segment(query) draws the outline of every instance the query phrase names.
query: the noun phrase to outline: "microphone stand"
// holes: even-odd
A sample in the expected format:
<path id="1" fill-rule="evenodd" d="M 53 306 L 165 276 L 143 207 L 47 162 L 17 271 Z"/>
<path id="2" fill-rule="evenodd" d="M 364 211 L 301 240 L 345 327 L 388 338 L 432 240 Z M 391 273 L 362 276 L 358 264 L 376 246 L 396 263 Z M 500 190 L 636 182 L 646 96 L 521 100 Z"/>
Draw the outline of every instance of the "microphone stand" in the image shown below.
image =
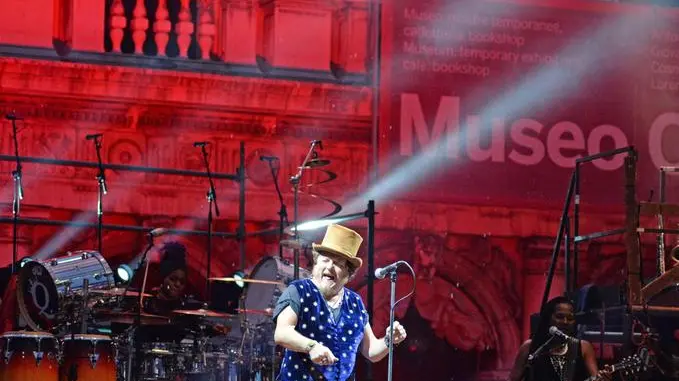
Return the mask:
<path id="1" fill-rule="evenodd" d="M 548 340 L 539 347 L 531 354 L 529 354 L 523 371 L 522 380 L 526 374 L 526 370 L 530 371 L 528 375 L 528 381 L 532 381 L 533 379 L 532 371 L 533 367 L 533 363 L 536 359 L 542 355 L 545 350 L 549 347 L 554 340 L 555 340 L 556 336 L 551 336 Z"/>
<path id="2" fill-rule="evenodd" d="M 388 373 L 388 381 L 392 381 L 393 377 L 393 364 L 394 334 L 395 308 L 396 281 L 397 277 L 396 267 L 391 270 L 389 275 L 390 279 L 390 313 L 389 334 Z"/>
<path id="3" fill-rule="evenodd" d="M 308 162 L 314 153 L 316 145 L 320 143 L 318 139 L 311 142 L 310 148 L 302 164 L 298 169 L 298 172 L 290 178 L 290 181 L 293 186 L 294 196 L 294 215 L 295 235 L 295 239 L 297 242 L 297 246 L 299 247 L 298 219 L 299 187 L 300 181 L 304 170 Z M 295 280 L 299 279 L 299 257 L 300 253 L 298 248 L 294 248 L 294 278 Z"/>
<path id="4" fill-rule="evenodd" d="M 271 172 L 272 177 L 279 200 L 280 205 L 280 209 L 278 213 L 280 218 L 279 221 L 279 242 L 283 240 L 284 228 L 289 224 L 286 205 L 285 205 L 281 191 L 278 182 L 278 173 L 273 165 L 273 160 L 268 160 L 268 164 Z M 279 258 L 283 259 L 283 246 L 279 244 Z"/>
<path id="5" fill-rule="evenodd" d="M 101 135 L 93 137 L 98 163 L 98 168 L 99 170 L 97 176 L 98 185 L 97 216 L 98 220 L 97 225 L 98 252 L 103 255 L 102 250 L 102 239 L 103 217 L 103 196 L 107 194 L 107 188 L 104 168 L 101 156 L 101 150 L 102 146 L 101 139 Z"/>
<path id="6" fill-rule="evenodd" d="M 210 298 L 210 285 L 211 267 L 212 245 L 212 234 L 213 206 L 214 204 L 215 213 L 218 218 L 220 214 L 217 202 L 215 187 L 213 182 L 212 175 L 210 170 L 207 151 L 205 147 L 206 143 L 200 144 L 202 156 L 209 182 L 209 189 L 207 193 L 208 207 L 209 207 L 207 221 L 208 226 L 207 249 L 207 258 L 206 281 L 206 291 L 205 298 Z"/>
<path id="7" fill-rule="evenodd" d="M 16 121 L 17 117 L 12 113 L 6 117 L 12 122 L 14 150 L 16 161 L 16 169 L 12 172 L 13 182 L 13 205 L 12 209 L 13 217 L 13 249 L 11 271 L 12 275 L 17 271 L 16 267 L 18 258 L 18 221 L 20 214 L 20 203 L 23 198 L 22 175 L 22 166 L 19 157 L 18 141 Z"/>

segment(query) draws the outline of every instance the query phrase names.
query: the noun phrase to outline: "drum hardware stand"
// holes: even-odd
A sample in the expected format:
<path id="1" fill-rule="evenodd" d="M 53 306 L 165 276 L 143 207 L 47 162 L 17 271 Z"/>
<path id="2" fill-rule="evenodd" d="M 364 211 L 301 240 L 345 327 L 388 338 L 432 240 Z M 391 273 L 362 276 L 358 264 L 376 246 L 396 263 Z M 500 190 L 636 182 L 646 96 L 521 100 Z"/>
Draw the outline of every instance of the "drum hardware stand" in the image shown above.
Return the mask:
<path id="1" fill-rule="evenodd" d="M 210 285 L 211 267 L 212 245 L 212 234 L 213 206 L 214 204 L 214 212 L 218 218 L 220 215 L 219 208 L 217 203 L 215 187 L 209 165 L 208 154 L 205 147 L 210 143 L 208 142 L 195 142 L 193 147 L 200 147 L 209 183 L 210 188 L 207 193 L 208 207 L 209 207 L 207 225 L 208 223 L 207 252 L 206 286 L 205 298 L 210 298 Z"/>
<path id="2" fill-rule="evenodd" d="M 87 320 L 89 313 L 88 303 L 89 291 L 89 281 L 86 277 L 83 281 L 83 296 L 81 316 L 81 324 L 80 331 L 83 335 L 87 333 Z"/>
<path id="3" fill-rule="evenodd" d="M 18 258 L 18 220 L 20 216 L 20 203 L 24 196 L 23 194 L 22 179 L 22 166 L 19 159 L 18 136 L 18 132 L 16 122 L 18 120 L 23 120 L 23 118 L 16 116 L 14 111 L 13 111 L 4 117 L 11 122 L 12 126 L 14 151 L 16 160 L 16 167 L 12 174 L 14 186 L 13 187 L 13 206 L 12 210 L 13 214 L 13 249 L 11 271 L 12 275 L 17 271 L 16 267 Z"/>
<path id="4" fill-rule="evenodd" d="M 279 241 L 283 241 L 285 227 L 289 224 L 287 209 L 278 182 L 278 175 L 280 171 L 280 160 L 276 157 L 269 158 L 265 159 L 268 163 L 271 173 L 274 184 L 279 200 L 280 205 L 280 209 L 278 213 L 279 217 Z M 283 247 L 279 243 L 279 258 L 283 259 Z M 279 162 L 278 168 L 274 167 L 273 162 L 275 161 Z"/>
<path id="5" fill-rule="evenodd" d="M 101 154 L 102 145 L 101 140 L 103 135 L 101 132 L 96 134 L 86 135 L 86 140 L 93 140 L 97 157 L 98 165 L 98 173 L 96 178 L 98 182 L 97 216 L 98 219 L 97 224 L 97 230 L 98 252 L 103 255 L 102 252 L 102 238 L 103 216 L 103 196 L 107 194 L 107 188 L 105 174 Z"/>
<path id="6" fill-rule="evenodd" d="M 294 223 L 295 227 L 294 234 L 295 239 L 299 245 L 298 220 L 299 196 L 299 186 L 303 172 L 308 162 L 312 157 L 313 155 L 317 155 L 315 148 L 317 144 L 321 150 L 323 149 L 321 140 L 313 140 L 311 143 L 310 148 L 302 164 L 298 169 L 298 172 L 290 178 L 290 182 L 293 186 L 294 196 Z M 299 279 L 299 265 L 300 267 L 299 259 L 300 253 L 298 248 L 294 248 L 294 278 L 295 280 Z"/>

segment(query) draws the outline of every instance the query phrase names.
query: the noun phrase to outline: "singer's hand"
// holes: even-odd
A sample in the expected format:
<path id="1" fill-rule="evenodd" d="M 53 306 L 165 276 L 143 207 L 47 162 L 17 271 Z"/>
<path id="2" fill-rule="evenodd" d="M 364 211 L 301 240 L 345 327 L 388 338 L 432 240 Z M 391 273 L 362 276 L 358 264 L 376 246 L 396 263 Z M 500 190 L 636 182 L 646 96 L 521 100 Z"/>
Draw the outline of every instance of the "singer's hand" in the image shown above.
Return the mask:
<path id="1" fill-rule="evenodd" d="M 394 331 L 393 342 L 395 345 L 400 343 L 406 339 L 407 335 L 405 328 L 397 321 L 394 321 Z M 390 334 L 390 329 L 391 328 L 387 327 L 385 336 L 388 337 Z"/>
<path id="2" fill-rule="evenodd" d="M 309 353 L 310 358 L 313 363 L 320 365 L 325 365 L 323 366 L 331 365 L 338 361 L 338 360 L 333 354 L 330 349 L 319 343 L 313 347 Z"/>

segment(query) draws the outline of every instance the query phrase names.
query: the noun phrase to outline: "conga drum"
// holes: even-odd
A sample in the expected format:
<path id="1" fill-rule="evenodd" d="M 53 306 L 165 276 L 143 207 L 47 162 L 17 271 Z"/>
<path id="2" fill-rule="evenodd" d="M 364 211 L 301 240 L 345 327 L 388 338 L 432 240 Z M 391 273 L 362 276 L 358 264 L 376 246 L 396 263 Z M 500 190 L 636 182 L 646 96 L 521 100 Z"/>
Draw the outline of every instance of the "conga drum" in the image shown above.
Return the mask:
<path id="1" fill-rule="evenodd" d="M 84 381 L 116 381 L 116 368 L 114 348 L 112 340 L 109 336 L 88 334 L 74 334 L 63 337 L 62 352 L 63 361 L 59 373 L 59 381 L 69 381 L 73 380 Z"/>
<path id="2" fill-rule="evenodd" d="M 36 380 L 45 381 L 57 381 L 59 368 L 57 339 L 51 334 L 44 332 L 12 331 L 8 331 L 0 336 L 0 381 Z"/>

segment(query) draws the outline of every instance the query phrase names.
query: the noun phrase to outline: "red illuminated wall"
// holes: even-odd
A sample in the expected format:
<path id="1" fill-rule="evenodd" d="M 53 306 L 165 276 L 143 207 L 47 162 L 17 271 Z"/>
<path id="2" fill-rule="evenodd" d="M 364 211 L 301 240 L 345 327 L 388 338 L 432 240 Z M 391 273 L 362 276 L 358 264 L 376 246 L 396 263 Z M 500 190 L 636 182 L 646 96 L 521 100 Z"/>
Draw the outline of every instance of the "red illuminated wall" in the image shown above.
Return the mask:
<path id="1" fill-rule="evenodd" d="M 312 139 L 324 140 L 323 157 L 333 161 L 328 168 L 339 176 L 336 180 L 310 189 L 343 204 L 367 188 L 372 156 L 372 116 L 370 3 L 362 0 L 325 1 L 285 0 L 157 1 L 149 9 L 134 1 L 10 0 L 4 6 L 6 18 L 0 26 L 0 108 L 4 114 L 13 110 L 25 118 L 19 132 L 20 155 L 95 162 L 95 150 L 84 135 L 102 131 L 104 162 L 203 171 L 200 153 L 191 143 L 198 140 L 210 141 L 212 171 L 233 174 L 238 166 L 238 142 L 246 141 L 246 211 L 248 231 L 277 227 L 278 200 L 266 164 L 257 159 L 261 154 L 281 157 L 280 180 L 292 220 L 292 197 L 288 180 L 305 155 Z M 404 303 L 398 317 L 409 325 L 409 341 L 398 349 L 399 359 L 396 380 L 412 379 L 425 368 L 441 379 L 503 379 L 520 342 L 527 336 L 527 316 L 538 307 L 560 210 L 488 203 L 484 206 L 406 199 L 391 201 L 375 199 L 378 212 L 376 265 L 406 258 L 418 272 L 418 293 Z M 108 175 L 110 192 L 104 199 L 106 223 L 205 230 L 207 181 L 201 179 L 110 171 Z M 22 216 L 60 220 L 94 217 L 97 187 L 95 170 L 26 164 Z M 68 250 L 97 248 L 95 230 L 22 225 L 19 244 L 22 256 L 45 250 L 61 255 Z M 617 275 L 624 250 L 620 240 L 606 245 L 583 247 L 582 282 Z M 103 253 L 113 266 L 138 254 L 145 242 L 139 233 L 105 232 Z M 215 231 L 233 232 L 237 229 L 238 203 L 236 184 L 220 179 L 216 187 L 222 216 L 216 220 Z M 237 241 L 219 238 L 213 240 L 213 273 L 226 276 L 239 267 Z M 205 239 L 181 237 L 190 250 L 191 287 L 199 294 L 204 283 Z M 277 238 L 270 236 L 247 239 L 247 268 L 251 268 L 261 256 L 278 253 Z M 299 205 L 302 221 L 330 212 L 329 204 L 303 194 Z M 374 329 L 384 331 L 387 317 L 388 283 L 378 283 Z M 583 231 L 621 227 L 621 217 L 593 213 L 583 220 Z M 10 213 L 12 162 L 0 163 L 3 210 Z M 11 225 L 1 225 L 2 265 L 11 261 Z M 11 124 L 3 120 L 0 138 L 1 153 L 12 156 Z M 325 175 L 312 171 L 305 175 L 308 181 L 323 181 Z M 404 277 L 398 288 L 404 293 L 410 287 Z M 560 293 L 563 284 L 558 279 L 552 289 Z M 360 275 L 354 286 L 364 292 Z M 431 358 L 441 359 L 433 367 Z"/>

